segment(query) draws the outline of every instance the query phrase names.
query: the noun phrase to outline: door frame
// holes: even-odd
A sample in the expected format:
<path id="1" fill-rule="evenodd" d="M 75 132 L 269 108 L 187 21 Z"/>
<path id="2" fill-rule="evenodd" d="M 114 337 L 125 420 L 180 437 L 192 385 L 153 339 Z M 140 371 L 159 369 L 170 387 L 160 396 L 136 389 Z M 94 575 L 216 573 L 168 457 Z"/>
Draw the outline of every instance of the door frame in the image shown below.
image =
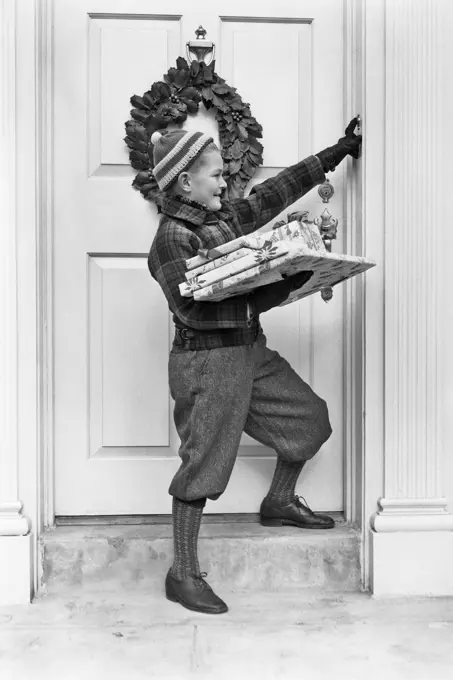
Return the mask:
<path id="1" fill-rule="evenodd" d="M 34 582 L 37 591 L 40 578 L 39 535 L 55 525 L 54 495 L 53 310 L 52 249 L 54 228 L 52 207 L 53 197 L 53 120 L 52 109 L 53 85 L 52 0 L 26 0 L 16 4 L 17 59 L 14 65 L 18 101 L 29 101 L 16 116 L 17 162 L 18 170 L 15 186 L 18 204 L 25 201 L 29 207 L 17 216 L 18 241 L 29 244 L 18 260 L 18 274 L 24 294 L 33 304 L 19 306 L 19 326 L 23 335 L 31 327 L 32 332 L 22 336 L 23 350 L 32 360 L 27 362 L 28 372 L 18 376 L 23 395 L 32 383 L 35 388 L 34 396 L 19 404 L 19 427 L 28 429 L 36 435 L 34 445 L 23 446 L 20 451 L 20 486 L 25 512 L 31 520 L 35 539 Z M 379 371 L 383 355 L 383 332 L 376 309 L 383 299 L 380 283 L 367 287 L 362 276 L 345 284 L 346 313 L 345 330 L 345 383 L 344 414 L 345 420 L 344 503 L 346 519 L 354 523 L 362 534 L 362 585 L 367 590 L 369 581 L 369 553 L 367 536 L 369 521 L 381 489 L 382 453 L 379 443 L 369 446 L 370 434 L 383 432 L 383 409 L 380 400 L 382 377 Z M 345 76 L 344 121 L 360 112 L 363 120 L 368 112 L 376 111 L 376 130 L 380 127 L 380 113 L 383 106 L 378 89 L 369 87 L 366 78 L 375 74 L 376 66 L 384 63 L 383 31 L 375 30 L 384 13 L 384 0 L 378 0 L 367 8 L 364 0 L 345 0 L 344 72 Z M 368 221 L 367 200 L 384 182 L 380 168 L 370 168 L 365 144 L 360 164 L 348 160 L 345 223 L 350 226 L 346 237 L 346 250 L 352 254 L 362 254 L 367 246 L 375 259 L 380 255 L 383 242 L 383 223 L 371 239 L 366 236 L 377 221 L 371 217 Z M 366 427 L 366 402 L 376 409 L 371 430 Z M 26 185 L 18 181 L 21 176 L 28 178 Z M 371 133 L 371 121 L 366 120 L 367 130 Z M 36 162 L 30 163 L 31 154 Z"/>

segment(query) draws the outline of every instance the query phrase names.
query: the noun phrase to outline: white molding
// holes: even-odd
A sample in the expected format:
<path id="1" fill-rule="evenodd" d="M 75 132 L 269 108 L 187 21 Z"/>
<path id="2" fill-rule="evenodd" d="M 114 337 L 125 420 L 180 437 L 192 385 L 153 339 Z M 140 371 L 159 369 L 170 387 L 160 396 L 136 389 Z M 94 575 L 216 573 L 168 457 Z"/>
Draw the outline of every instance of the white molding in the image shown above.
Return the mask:
<path id="1" fill-rule="evenodd" d="M 0 0 L 0 203 L 1 217 L 0 240 L 0 605 L 28 604 L 31 600 L 33 591 L 33 536 L 31 532 L 31 520 L 23 512 L 23 502 L 19 498 L 20 467 L 19 444 L 19 328 L 18 285 L 19 267 L 17 191 L 18 185 L 16 161 L 17 137 L 16 84 L 17 80 L 16 59 L 16 0 Z"/>
<path id="2" fill-rule="evenodd" d="M 373 597 L 430 596 L 453 596 L 453 573 L 451 566 L 453 559 L 453 532 L 415 531 L 391 533 L 377 533 L 370 531 L 373 566 L 371 578 Z"/>
<path id="3" fill-rule="evenodd" d="M 379 499 L 380 510 L 371 517 L 371 526 L 375 532 L 430 531 L 453 531 L 453 516 L 447 511 L 447 499 L 443 498 L 416 499 L 408 498 L 398 498 L 392 499 L 383 498 Z"/>
<path id="4" fill-rule="evenodd" d="M 36 179 L 37 207 L 37 266 L 38 298 L 37 311 L 38 391 L 40 467 L 39 491 L 40 519 L 40 529 L 52 527 L 55 521 L 54 480 L 54 411 L 53 388 L 54 383 L 53 366 L 53 271 L 52 265 L 54 216 L 53 211 L 53 75 L 53 17 L 54 9 L 53 0 L 41 0 L 36 5 L 36 45 L 35 54 L 37 75 L 36 84 L 36 104 L 37 156 Z"/>
<path id="5" fill-rule="evenodd" d="M 362 315 L 355 317 L 354 330 L 357 346 L 361 347 L 361 357 L 354 350 L 354 343 L 349 339 L 350 355 L 349 360 L 355 369 L 354 384 L 346 398 L 355 398 L 356 404 L 355 412 L 356 422 L 346 423 L 349 430 L 347 445 L 356 445 L 357 454 L 349 471 L 355 486 L 356 521 L 362 531 L 361 561 L 363 590 L 369 589 L 372 564 L 369 518 L 377 509 L 376 499 L 383 494 L 384 443 L 383 439 L 384 371 L 383 363 L 384 349 L 384 239 L 383 226 L 384 180 L 383 130 L 385 91 L 384 62 L 384 0 L 368 3 L 364 0 L 350 0 L 354 7 L 345 10 L 355 14 L 353 43 L 350 47 L 355 61 L 355 74 L 351 74 L 355 81 L 356 96 L 354 113 L 361 114 L 363 139 L 361 159 L 357 166 L 355 242 L 352 235 L 348 248 L 374 258 L 379 265 L 364 277 L 360 287 L 351 288 L 349 294 Z"/>
<path id="6" fill-rule="evenodd" d="M 31 576 L 33 571 L 33 536 L 30 532 L 27 536 L 4 536 L 0 538 L 0 605 L 4 606 L 29 604 L 32 598 L 33 594 L 32 580 Z"/>
<path id="7" fill-rule="evenodd" d="M 370 486 L 375 482 L 375 476 L 366 474 L 368 470 L 367 458 L 372 458 L 375 464 L 378 459 L 368 445 L 366 434 L 365 402 L 367 398 L 366 381 L 370 377 L 370 384 L 375 377 L 369 370 L 366 343 L 366 324 L 370 324 L 367 315 L 367 280 L 359 276 L 345 284 L 346 315 L 345 320 L 345 445 L 344 499 L 345 517 L 360 529 L 362 538 L 360 549 L 361 577 L 362 588 L 368 591 L 370 584 L 371 560 L 368 519 L 369 497 L 374 494 Z M 345 222 L 348 226 L 345 243 L 345 253 L 367 255 L 367 226 L 366 198 L 376 191 L 377 180 L 366 169 L 367 152 L 364 132 L 367 124 L 367 103 L 375 110 L 375 102 L 369 102 L 366 86 L 367 70 L 367 52 L 369 48 L 367 41 L 367 8 L 364 0 L 345 0 L 345 60 L 344 67 L 345 89 L 345 120 L 350 120 L 354 115 L 361 114 L 361 131 L 364 136 L 361 159 L 358 163 L 348 160 L 346 175 L 346 209 Z M 383 60 L 383 46 L 374 38 L 376 44 L 371 47 Z M 371 350 L 384 351 L 378 340 Z M 370 88 L 373 97 L 378 97 L 378 90 Z M 376 3 L 371 10 L 375 13 L 380 11 Z M 371 251 L 374 257 L 377 251 Z"/>
<path id="8" fill-rule="evenodd" d="M 379 512 L 372 517 L 372 527 L 379 532 L 430 530 L 453 530 L 453 518 L 446 510 L 446 500 L 441 498 L 443 465 L 441 409 L 443 389 L 442 376 L 442 308 L 440 298 L 442 286 L 442 240 L 441 143 L 439 132 L 442 127 L 443 89 L 439 87 L 438 75 L 441 50 L 439 2 L 427 3 L 422 0 L 387 0 L 385 18 L 386 89 L 385 142 L 385 387 L 385 484 Z"/>
<path id="9" fill-rule="evenodd" d="M 356 472 L 362 479 L 362 586 L 366 591 L 370 587 L 373 565 L 372 543 L 370 539 L 369 520 L 377 508 L 377 498 L 384 494 L 384 404 L 385 400 L 384 383 L 384 273 L 385 269 L 384 246 L 384 142 L 385 88 L 385 0 L 375 0 L 371 3 L 361 0 L 357 0 L 361 30 L 361 106 L 363 143 L 361 164 L 362 182 L 361 205 L 363 252 L 377 261 L 378 266 L 365 277 L 363 288 L 364 321 L 362 330 L 364 337 L 364 357 L 362 430 L 363 452 L 360 461 L 361 469 Z"/>
<path id="10" fill-rule="evenodd" d="M 23 504 L 18 498 L 19 490 L 18 409 L 18 278 L 16 199 L 16 10 L 14 0 L 3 0 L 0 4 L 1 86 L 0 130 L 1 196 L 2 225 L 0 231 L 0 450 L 0 536 L 19 536 L 27 534 L 30 529 L 30 520 L 22 514 Z"/>
<path id="11" fill-rule="evenodd" d="M 1 350 L 0 379 L 0 431 L 1 435 L 0 462 L 0 501 L 16 498 L 18 481 L 17 464 L 18 417 L 17 400 L 17 262 L 15 189 L 16 161 L 15 149 L 16 145 L 15 129 L 16 125 L 15 94 L 15 17 L 14 0 L 3 0 L 0 5 L 1 47 L 1 104 L 0 143 L 2 228 L 0 232 L 0 305 L 0 328 Z"/>
<path id="12" fill-rule="evenodd" d="M 363 324 L 364 319 L 363 298 L 363 277 L 357 277 L 345 283 L 345 327 L 344 331 L 345 353 L 345 386 L 344 395 L 345 439 L 344 504 L 346 520 L 355 523 L 362 528 L 363 481 L 360 473 L 363 463 L 363 432 L 361 415 L 363 411 L 364 347 Z M 361 3 L 356 0 L 345 0 L 344 7 L 344 79 L 345 83 L 344 120 L 349 121 L 359 112 L 363 118 L 361 95 L 362 64 L 363 56 L 361 14 Z M 345 223 L 347 227 L 345 235 L 345 252 L 356 255 L 363 255 L 363 247 L 361 198 L 362 180 L 361 164 L 348 159 L 345 177 Z"/>
<path id="13" fill-rule="evenodd" d="M 385 497 L 441 497 L 442 448 L 440 415 L 442 395 L 441 318 L 440 295 L 442 283 L 441 268 L 443 245 L 441 211 L 442 205 L 440 164 L 442 139 L 439 132 L 442 128 L 443 90 L 439 83 L 440 39 L 439 3 L 422 0 L 386 0 L 386 144 L 385 257 L 386 275 L 385 298 L 385 379 L 387 398 L 385 404 Z"/>
<path id="14" fill-rule="evenodd" d="M 15 501 L 5 502 L 0 503 L 0 537 L 7 536 L 22 536 L 28 534 L 31 527 L 30 519 L 22 514 L 23 504 L 20 500 Z"/>
<path id="15" fill-rule="evenodd" d="M 448 4 L 420 0 L 385 0 L 385 114 L 383 118 L 385 155 L 383 173 L 385 180 L 384 215 L 385 247 L 384 326 L 385 330 L 384 467 L 379 510 L 371 516 L 370 542 L 372 559 L 371 584 L 374 595 L 453 595 L 451 563 L 453 556 L 453 515 L 448 512 L 444 489 L 443 411 L 445 358 L 442 329 L 444 304 L 448 304 L 443 286 L 444 208 L 443 176 L 445 165 L 442 146 L 444 91 L 438 79 L 447 56 L 442 38 L 442 13 Z"/>

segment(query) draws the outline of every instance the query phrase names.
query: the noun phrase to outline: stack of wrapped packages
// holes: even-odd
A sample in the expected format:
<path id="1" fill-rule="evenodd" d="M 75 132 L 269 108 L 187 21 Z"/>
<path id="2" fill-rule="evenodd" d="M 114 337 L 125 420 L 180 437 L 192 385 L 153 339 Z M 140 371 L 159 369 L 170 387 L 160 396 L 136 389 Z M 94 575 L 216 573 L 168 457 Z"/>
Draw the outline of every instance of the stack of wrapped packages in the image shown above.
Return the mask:
<path id="1" fill-rule="evenodd" d="M 377 264 L 372 260 L 360 257 L 328 252 L 317 228 L 313 223 L 301 220 L 294 220 L 271 230 L 241 237 L 209 250 L 200 250 L 196 256 L 186 261 L 187 268 L 186 277 L 187 281 L 180 284 L 180 292 L 183 297 L 192 297 L 198 301 L 218 301 L 229 297 L 247 293 L 259 287 L 281 280 L 282 276 L 291 276 L 301 271 L 312 270 L 313 274 L 310 280 L 300 289 L 293 292 L 280 306 L 288 304 L 317 292 L 328 289 L 345 280 L 364 272 Z"/>

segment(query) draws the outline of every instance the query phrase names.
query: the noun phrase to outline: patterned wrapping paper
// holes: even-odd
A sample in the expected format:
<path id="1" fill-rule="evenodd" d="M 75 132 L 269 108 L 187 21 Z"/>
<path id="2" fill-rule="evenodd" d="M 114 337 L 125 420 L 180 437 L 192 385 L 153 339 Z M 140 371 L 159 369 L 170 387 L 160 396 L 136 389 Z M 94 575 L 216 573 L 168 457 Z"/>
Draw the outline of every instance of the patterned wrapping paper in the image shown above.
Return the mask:
<path id="1" fill-rule="evenodd" d="M 240 273 L 253 268 L 257 265 L 276 258 L 284 254 L 288 254 L 288 244 L 283 241 L 275 243 L 269 241 L 263 242 L 263 247 L 257 250 L 243 248 L 244 256 L 217 268 L 189 279 L 187 283 L 181 283 L 179 286 L 180 292 L 183 297 L 191 296 L 196 291 L 226 279 Z M 204 267 L 195 269 L 197 272 Z M 218 258 L 222 260 L 225 258 Z"/>
<path id="2" fill-rule="evenodd" d="M 282 305 L 288 304 L 319 291 L 329 286 L 334 286 L 347 279 L 364 272 L 374 266 L 375 262 L 366 258 L 326 252 L 314 251 L 302 243 L 293 242 L 288 244 L 288 253 L 201 289 L 197 290 L 192 294 L 196 301 L 218 301 L 228 297 L 247 293 L 261 286 L 281 280 L 283 274 L 290 276 L 302 271 L 310 270 L 314 272 L 310 280 L 300 289 L 294 292 Z"/>
<path id="3" fill-rule="evenodd" d="M 259 232 L 254 236 L 241 237 L 211 250 L 199 251 L 198 255 L 186 261 L 189 271 L 185 274 L 188 282 L 180 284 L 181 296 L 192 297 L 198 301 L 219 301 L 229 297 L 246 293 L 265 285 L 281 280 L 283 274 L 290 276 L 307 269 L 314 272 L 310 280 L 303 288 L 292 293 L 282 306 L 313 294 L 327 287 L 332 287 L 345 280 L 364 272 L 377 264 L 371 259 L 327 252 L 319 231 L 312 223 L 301 221 L 293 221 L 266 232 Z"/>
<path id="4" fill-rule="evenodd" d="M 298 240 L 302 240 L 309 248 L 320 251 L 326 252 L 325 244 L 318 229 L 313 223 L 302 221 L 291 221 L 270 231 L 261 234 L 273 242 L 281 240 L 287 241 Z"/>
<path id="5" fill-rule="evenodd" d="M 198 255 L 186 260 L 187 269 L 186 278 L 189 279 L 207 271 L 212 267 L 219 266 L 212 263 L 218 262 L 221 267 L 220 261 L 225 257 L 223 264 L 228 263 L 235 252 L 240 252 L 244 249 L 253 249 L 258 250 L 263 248 L 265 242 L 269 240 L 273 242 L 293 240 L 301 240 L 312 249 L 325 251 L 325 246 L 318 229 L 310 223 L 294 220 L 284 225 L 265 232 L 257 232 L 255 236 L 251 235 L 240 237 L 210 250 L 200 250 Z M 200 272 L 194 272 L 196 268 L 200 268 Z M 208 265 L 209 269 L 203 269 Z"/>
<path id="6" fill-rule="evenodd" d="M 224 265 L 246 256 L 250 254 L 251 250 L 250 248 L 239 248 L 238 250 L 213 260 L 209 261 L 205 264 L 190 270 L 185 274 L 187 281 L 189 281 Z"/>
<path id="7" fill-rule="evenodd" d="M 189 271 L 205 264 L 208 262 L 229 254 L 243 247 L 247 248 L 258 249 L 262 247 L 263 239 L 259 236 L 253 236 L 249 235 L 235 239 L 210 250 L 199 250 L 196 256 L 186 260 L 186 265 Z"/>

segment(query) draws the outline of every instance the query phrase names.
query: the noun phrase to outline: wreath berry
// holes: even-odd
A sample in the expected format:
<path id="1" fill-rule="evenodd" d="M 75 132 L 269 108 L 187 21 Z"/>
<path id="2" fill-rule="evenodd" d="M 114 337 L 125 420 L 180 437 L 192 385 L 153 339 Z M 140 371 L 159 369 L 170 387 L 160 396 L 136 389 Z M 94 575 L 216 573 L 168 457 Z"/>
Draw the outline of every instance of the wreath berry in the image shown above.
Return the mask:
<path id="1" fill-rule="evenodd" d="M 224 177 L 227 184 L 226 196 L 230 199 L 242 196 L 247 184 L 263 161 L 263 146 L 257 139 L 262 137 L 262 127 L 251 114 L 250 105 L 244 102 L 235 88 L 228 85 L 215 71 L 215 60 L 208 65 L 201 61 L 192 61 L 190 65 L 180 56 L 175 63 L 163 77 L 163 81 L 155 82 L 143 96 L 133 95 L 130 100 L 132 106 L 131 119 L 125 123 L 126 133 L 124 140 L 129 148 L 129 157 L 132 167 L 138 171 L 132 184 L 148 200 L 160 203 L 160 192 L 153 174 L 153 145 L 150 138 L 156 130 L 164 130 L 170 125 L 182 124 L 189 114 L 196 115 L 201 101 L 208 110 L 213 108 L 218 125 L 221 153 L 224 163 Z"/>

